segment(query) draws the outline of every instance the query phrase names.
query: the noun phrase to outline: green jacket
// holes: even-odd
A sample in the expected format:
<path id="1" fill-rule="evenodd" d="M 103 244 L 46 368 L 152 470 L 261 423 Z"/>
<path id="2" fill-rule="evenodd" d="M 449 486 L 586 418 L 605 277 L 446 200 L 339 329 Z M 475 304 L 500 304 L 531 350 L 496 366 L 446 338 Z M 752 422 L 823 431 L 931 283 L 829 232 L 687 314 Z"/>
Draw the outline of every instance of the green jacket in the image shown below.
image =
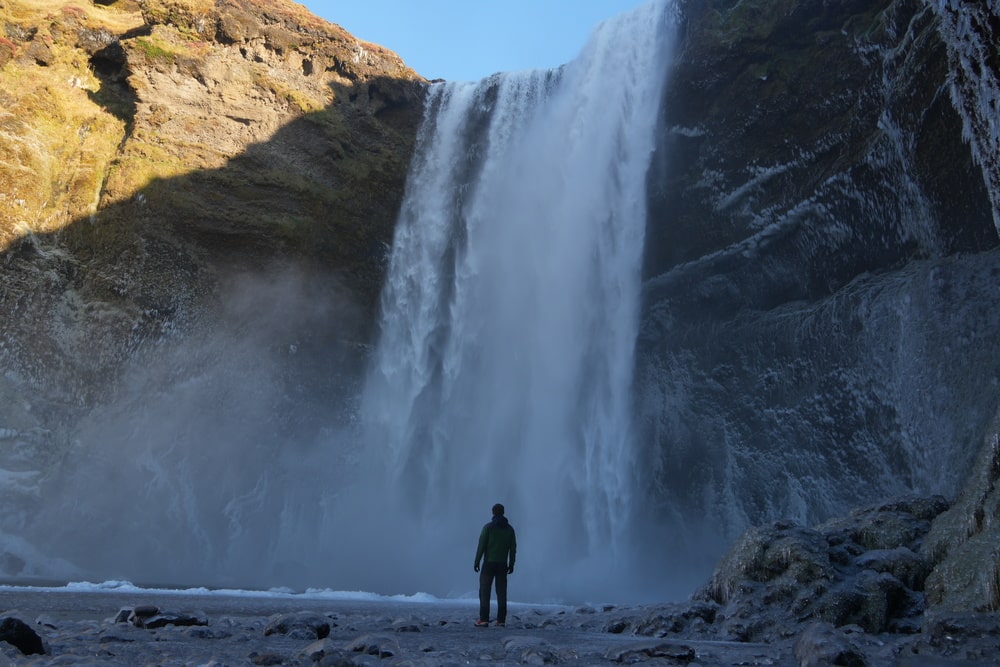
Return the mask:
<path id="1" fill-rule="evenodd" d="M 480 535 L 474 564 L 478 568 L 481 562 L 493 562 L 506 563 L 508 567 L 514 567 L 516 556 L 516 542 L 515 531 L 506 518 L 502 516 L 494 516 L 492 521 L 486 524 L 483 528 Z"/>

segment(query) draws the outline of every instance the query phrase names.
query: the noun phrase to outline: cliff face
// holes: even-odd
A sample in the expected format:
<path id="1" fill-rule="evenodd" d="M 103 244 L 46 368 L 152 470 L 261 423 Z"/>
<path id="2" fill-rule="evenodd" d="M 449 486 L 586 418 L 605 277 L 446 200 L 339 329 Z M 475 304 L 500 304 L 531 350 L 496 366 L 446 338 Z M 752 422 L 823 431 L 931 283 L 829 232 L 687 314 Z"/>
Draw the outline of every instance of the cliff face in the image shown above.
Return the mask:
<path id="1" fill-rule="evenodd" d="M 62 388 L 66 402 L 86 401 L 91 374 L 107 371 L 165 329 L 188 326 L 208 306 L 223 268 L 260 267 L 262 263 L 312 264 L 342 284 L 363 311 L 372 311 L 421 109 L 422 80 L 389 51 L 360 41 L 289 2 L 203 1 L 59 3 L 7 1 L 1 4 L 0 136 L 0 260 L 5 274 L 0 299 L 5 312 L 3 340 L 18 349 L 0 349 L 4 366 L 26 382 Z M 65 364 L 83 366 L 63 374 L 56 369 Z M 74 375 L 85 378 L 79 387 L 67 387 Z"/>
<path id="2" fill-rule="evenodd" d="M 725 536 L 762 521 L 784 516 L 815 524 L 851 506 L 906 492 L 955 494 L 969 474 L 997 407 L 1000 349 L 995 335 L 1000 309 L 995 127 L 1000 35 L 995 10 L 910 1 L 806 3 L 804 2 L 690 2 L 687 7 L 686 37 L 665 102 L 659 150 L 650 181 L 653 211 L 647 239 L 645 301 L 638 366 L 643 432 L 658 468 L 646 478 L 661 519 L 681 534 L 708 525 Z"/>
<path id="3" fill-rule="evenodd" d="M 424 81 L 391 53 L 312 16 L 301 6 L 285 0 L 0 1 L 0 465 L 17 481 L 4 489 L 13 498 L 34 502 L 37 481 L 63 456 L 81 420 L 96 405 L 136 399 L 138 380 L 153 392 L 203 371 L 240 345 L 244 358 L 216 374 L 229 386 L 253 386 L 262 378 L 237 370 L 281 356 L 269 377 L 280 388 L 267 405 L 304 430 L 304 414 L 354 380 L 359 367 L 358 346 L 368 337 L 422 106 Z M 6 502 L 0 532 L 23 530 L 26 518 Z M 169 358 L 157 381 L 135 379 L 134 367 Z"/>

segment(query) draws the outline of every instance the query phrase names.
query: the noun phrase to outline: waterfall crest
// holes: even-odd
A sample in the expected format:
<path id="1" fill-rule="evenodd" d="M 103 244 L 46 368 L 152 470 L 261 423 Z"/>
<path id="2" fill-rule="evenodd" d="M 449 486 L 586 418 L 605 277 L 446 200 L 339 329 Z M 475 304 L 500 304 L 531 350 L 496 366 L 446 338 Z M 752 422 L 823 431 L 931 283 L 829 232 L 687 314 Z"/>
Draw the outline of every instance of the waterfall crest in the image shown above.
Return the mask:
<path id="1" fill-rule="evenodd" d="M 627 557 L 634 487 L 631 390 L 646 209 L 645 181 L 676 22 L 675 10 L 668 2 L 651 2 L 599 26 L 578 59 L 556 71 L 530 71 L 495 75 L 478 83 L 443 83 L 432 87 L 399 221 L 382 305 L 381 336 L 361 406 L 368 479 L 385 481 L 384 513 L 433 538 L 434 549 L 458 550 L 469 571 L 479 528 L 493 502 L 504 502 L 519 535 L 521 569 L 532 587 L 513 594 L 528 597 L 575 593 L 599 571 L 603 580 L 592 592 L 611 591 L 610 565 Z"/>

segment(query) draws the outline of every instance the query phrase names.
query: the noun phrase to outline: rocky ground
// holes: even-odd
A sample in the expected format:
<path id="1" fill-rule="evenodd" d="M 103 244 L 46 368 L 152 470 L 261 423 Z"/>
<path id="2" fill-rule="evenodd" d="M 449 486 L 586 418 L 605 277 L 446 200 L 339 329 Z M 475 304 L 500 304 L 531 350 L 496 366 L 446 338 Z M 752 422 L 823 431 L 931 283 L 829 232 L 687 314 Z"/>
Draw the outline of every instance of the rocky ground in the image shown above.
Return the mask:
<path id="1" fill-rule="evenodd" d="M 22 619 L 26 635 L 37 635 L 41 642 L 24 650 L 45 650 L 44 654 L 26 653 L 0 641 L 0 665 L 376 665 L 545 664 L 587 665 L 613 663 L 663 665 L 1000 665 L 998 618 L 986 616 L 930 621 L 922 632 L 908 635 L 866 634 L 858 627 L 835 629 L 830 624 L 812 623 L 796 636 L 769 642 L 731 641 L 671 632 L 656 622 L 692 604 L 633 607 L 567 607 L 514 604 L 506 627 L 474 628 L 475 606 L 472 601 L 411 602 L 403 601 L 341 601 L 292 596 L 283 598 L 216 595 L 179 595 L 159 593 L 43 592 L 20 589 L 0 593 L 0 605 L 13 608 L 2 617 Z M 646 622 L 621 632 L 637 618 Z"/>
<path id="2" fill-rule="evenodd" d="M 569 606 L 512 604 L 506 627 L 474 628 L 474 600 L 348 600 L 319 595 L 251 595 L 227 593 L 15 588 L 0 589 L 0 651 L 12 665 L 56 664 L 61 665 L 357 665 L 566 664 L 799 665 L 894 666 L 1000 665 L 1000 614 L 990 598 L 953 607 L 935 593 L 934 552 L 940 548 L 931 529 L 936 519 L 952 517 L 943 497 L 903 498 L 862 509 L 811 529 L 784 520 L 748 530 L 718 564 L 710 581 L 684 602 L 644 605 Z"/>

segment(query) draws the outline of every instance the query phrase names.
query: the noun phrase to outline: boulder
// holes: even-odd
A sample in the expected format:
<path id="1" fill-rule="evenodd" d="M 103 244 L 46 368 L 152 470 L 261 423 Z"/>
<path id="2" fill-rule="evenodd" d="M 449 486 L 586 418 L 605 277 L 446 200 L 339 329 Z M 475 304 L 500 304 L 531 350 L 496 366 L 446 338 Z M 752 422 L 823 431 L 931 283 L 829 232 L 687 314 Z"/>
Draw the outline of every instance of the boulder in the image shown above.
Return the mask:
<path id="1" fill-rule="evenodd" d="M 15 616 L 0 616 L 0 640 L 13 646 L 24 655 L 45 655 L 47 651 L 42 638 L 27 624 Z"/>
<path id="2" fill-rule="evenodd" d="M 126 622 L 130 623 L 136 627 L 145 627 L 146 620 L 156 616 L 159 612 L 159 608 L 154 605 L 139 605 L 131 609 L 123 608 L 116 617 L 116 622 Z M 124 615 L 124 621 L 121 620 Z"/>
<path id="3" fill-rule="evenodd" d="M 695 594 L 695 599 L 707 605 L 698 616 L 705 630 L 738 641 L 768 641 L 798 635 L 805 624 L 821 621 L 836 627 L 855 625 L 867 632 L 915 632 L 924 607 L 924 585 L 930 571 L 929 559 L 917 552 L 931 525 L 931 520 L 948 506 L 942 497 L 925 498 L 906 497 L 857 510 L 846 517 L 834 520 L 815 528 L 805 528 L 787 520 L 749 529 L 720 561 L 708 585 Z M 683 616 L 675 613 L 649 618 L 646 624 L 665 634 L 684 631 Z"/>
<path id="4" fill-rule="evenodd" d="M 168 626 L 188 627 L 195 626 L 208 626 L 208 619 L 198 616 L 181 613 L 171 612 L 161 612 L 153 616 L 147 618 L 142 621 L 142 625 L 138 626 L 148 629 L 156 629 Z"/>
<path id="5" fill-rule="evenodd" d="M 272 616 L 264 630 L 264 637 L 276 634 L 286 635 L 296 639 L 323 639 L 329 636 L 331 629 L 337 625 L 330 617 L 311 612 L 299 612 L 295 613 Z"/>
<path id="6" fill-rule="evenodd" d="M 799 667 L 826 667 L 832 665 L 847 667 L 867 667 L 868 662 L 863 651 L 858 647 L 843 633 L 838 631 L 831 625 L 827 623 L 817 623 L 809 626 L 801 635 L 795 645 L 794 651 Z"/>
<path id="7" fill-rule="evenodd" d="M 362 653 L 368 655 L 376 656 L 380 658 L 389 658 L 399 654 L 400 649 L 398 641 L 392 636 L 380 634 L 368 634 L 356 638 L 345 643 L 343 649 L 349 652 Z"/>

